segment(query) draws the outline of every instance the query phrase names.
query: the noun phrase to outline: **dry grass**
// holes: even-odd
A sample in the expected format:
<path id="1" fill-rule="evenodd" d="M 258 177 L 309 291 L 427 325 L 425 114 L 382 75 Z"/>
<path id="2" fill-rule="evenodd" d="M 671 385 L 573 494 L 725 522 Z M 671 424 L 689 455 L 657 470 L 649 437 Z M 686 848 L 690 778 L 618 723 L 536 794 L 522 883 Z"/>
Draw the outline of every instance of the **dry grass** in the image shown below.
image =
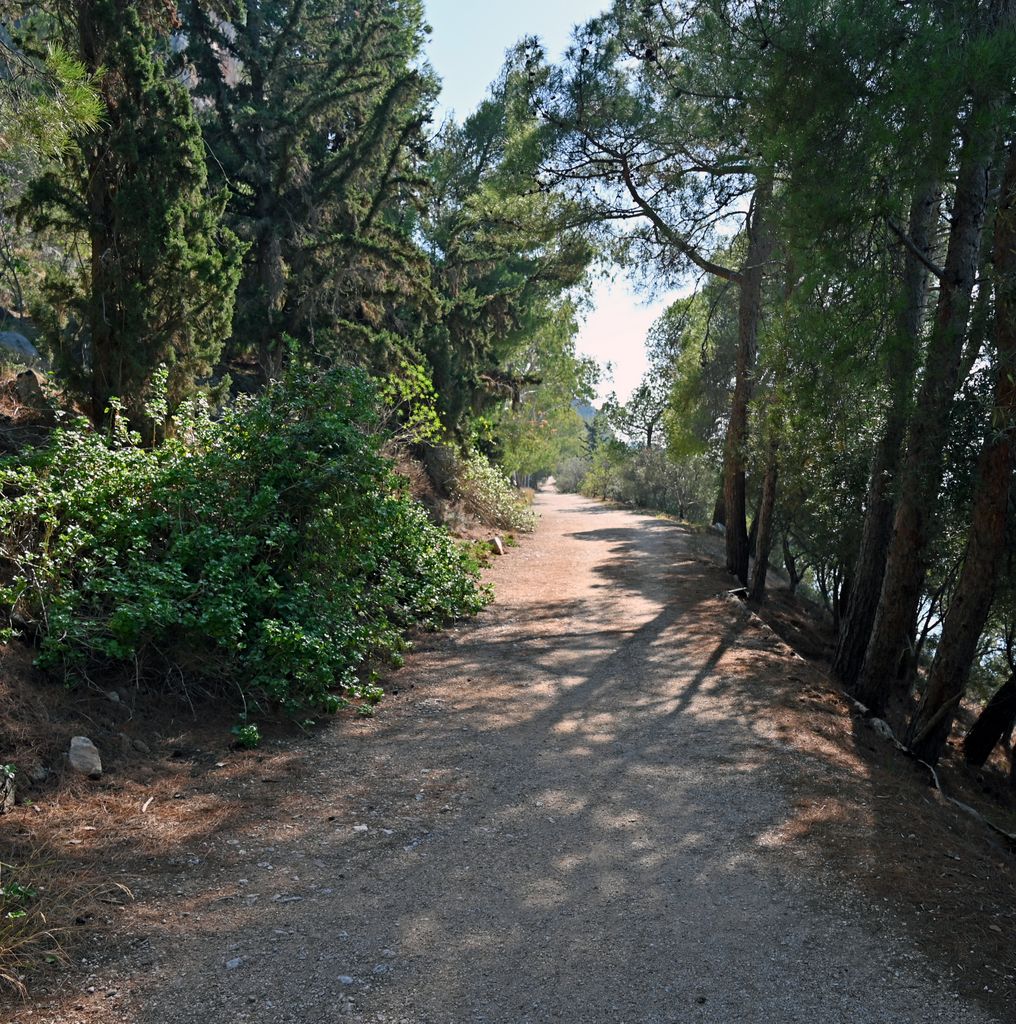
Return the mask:
<path id="1" fill-rule="evenodd" d="M 96 879 L 80 867 L 58 861 L 42 847 L 27 850 L 12 863 L 0 862 L 0 986 L 23 998 L 27 993 L 26 979 L 44 964 L 66 964 L 68 957 L 63 943 L 69 933 L 92 920 L 100 903 L 121 903 L 130 898 L 129 890 L 119 884 Z"/>

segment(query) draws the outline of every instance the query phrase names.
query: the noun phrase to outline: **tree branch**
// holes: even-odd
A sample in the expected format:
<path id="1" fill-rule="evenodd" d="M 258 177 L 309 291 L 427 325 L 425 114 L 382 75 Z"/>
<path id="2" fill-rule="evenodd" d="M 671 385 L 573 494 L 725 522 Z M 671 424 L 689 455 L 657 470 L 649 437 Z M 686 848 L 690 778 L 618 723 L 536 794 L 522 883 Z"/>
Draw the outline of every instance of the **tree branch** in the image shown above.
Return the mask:
<path id="1" fill-rule="evenodd" d="M 895 223 L 891 218 L 886 216 L 886 223 L 890 229 L 904 245 L 922 264 L 929 271 L 940 281 L 944 278 L 944 271 L 927 256 L 915 243 L 906 232 Z"/>

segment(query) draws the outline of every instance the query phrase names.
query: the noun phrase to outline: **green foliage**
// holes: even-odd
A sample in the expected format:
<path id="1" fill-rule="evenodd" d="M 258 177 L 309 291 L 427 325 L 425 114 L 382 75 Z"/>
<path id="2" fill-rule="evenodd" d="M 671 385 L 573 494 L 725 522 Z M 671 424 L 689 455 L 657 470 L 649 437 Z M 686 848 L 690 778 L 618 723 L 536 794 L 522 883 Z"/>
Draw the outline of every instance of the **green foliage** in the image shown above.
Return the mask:
<path id="1" fill-rule="evenodd" d="M 300 353 L 315 359 L 339 359 L 382 369 L 410 350 L 414 337 L 438 313 L 426 258 L 412 239 L 424 180 L 420 170 L 425 128 L 438 83 L 420 57 L 425 35 L 421 0 L 247 0 L 182 0 L 179 11 L 186 25 L 185 73 L 193 74 L 213 182 L 229 191 L 228 223 L 249 246 L 244 260 L 232 346 L 235 351 L 254 353 L 265 376 L 279 376 L 288 356 L 283 334 L 295 339 Z"/>
<path id="2" fill-rule="evenodd" d="M 570 373 L 579 379 L 585 372 L 569 347 L 575 331 L 573 306 L 565 297 L 582 282 L 595 251 L 588 227 L 577 226 L 574 204 L 533 187 L 541 155 L 536 121 L 520 97 L 518 77 L 510 62 L 491 95 L 461 126 L 447 122 L 438 138 L 428 168 L 433 190 L 420 228 L 432 257 L 434 286 L 443 298 L 441 318 L 425 331 L 421 346 L 431 366 L 441 399 L 441 416 L 452 435 L 462 439 L 469 436 L 470 421 L 478 416 L 499 413 L 507 406 L 516 412 L 548 368 L 548 390 Z M 525 417 L 507 428 L 518 433 L 518 451 L 534 437 L 523 429 Z M 565 407 L 582 391 L 579 381 L 557 406 Z"/>
<path id="3" fill-rule="evenodd" d="M 457 467 L 454 485 L 456 496 L 463 504 L 467 511 L 485 523 L 503 529 L 513 529 L 528 533 L 535 528 L 535 515 L 502 471 L 474 450 L 461 459 Z"/>
<path id="4" fill-rule="evenodd" d="M 0 916 L 9 921 L 23 919 L 27 916 L 29 905 L 38 898 L 38 891 L 32 886 L 23 884 L 14 879 L 0 885 Z M 0 865 L 1 870 L 8 865 Z"/>
<path id="5" fill-rule="evenodd" d="M 42 58 L 29 55 L 7 36 L 5 28 L 0 27 L 0 170 L 10 161 L 25 162 L 59 155 L 75 135 L 94 130 L 99 123 L 103 108 L 97 93 L 95 80 L 80 61 L 75 60 L 60 46 L 52 46 Z"/>
<path id="6" fill-rule="evenodd" d="M 21 207 L 37 228 L 53 228 L 76 234 L 87 251 L 87 264 L 75 278 L 60 272 L 53 274 L 46 342 L 59 370 L 90 396 L 93 422 L 109 423 L 112 397 L 120 400 L 132 425 L 153 440 L 164 424 L 144 422 L 145 395 L 157 366 L 168 366 L 171 409 L 193 391 L 195 379 L 210 372 L 229 333 L 243 245 L 221 223 L 227 196 L 208 197 L 204 147 L 186 87 L 166 67 L 165 38 L 154 29 L 161 16 L 139 4 L 122 5 L 109 0 L 86 0 L 73 23 L 72 41 L 84 66 L 97 79 L 106 113 L 99 129 L 79 139 L 64 164 L 55 166 L 32 185 Z"/>
<path id="7" fill-rule="evenodd" d="M 575 309 L 570 301 L 561 304 L 549 322 L 512 356 L 508 364 L 508 373 L 517 383 L 512 398 L 491 414 L 491 437 L 499 465 L 517 480 L 546 477 L 562 459 L 581 453 L 585 435 L 584 423 L 573 407 L 576 401 L 589 401 L 593 396 L 598 370 L 592 360 L 575 354 Z"/>
<path id="8" fill-rule="evenodd" d="M 401 651 L 403 630 L 414 624 L 433 626 L 477 610 L 486 598 L 476 585 L 473 565 L 410 499 L 400 496 L 390 464 L 379 452 L 377 394 L 362 374 L 335 370 L 317 379 L 297 373 L 212 419 L 198 407 L 180 422 L 176 435 L 152 451 L 121 433 L 109 441 L 78 426 L 57 433 L 49 446 L 26 462 L 3 464 L 0 510 L 0 550 L 11 582 L 2 589 L 3 603 L 23 618 L 39 622 L 43 633 L 39 665 L 69 680 L 123 668 L 149 682 L 198 687 L 292 710 L 322 707 L 334 692 L 343 702 L 376 697 L 369 663 Z"/>
<path id="9" fill-rule="evenodd" d="M 594 455 L 589 470 L 579 485 L 581 493 L 666 513 L 688 520 L 703 520 L 710 510 L 716 487 L 716 471 L 703 457 L 690 457 L 674 460 L 662 449 L 633 449 L 616 442 L 601 446 Z"/>
<path id="10" fill-rule="evenodd" d="M 586 477 L 591 470 L 592 464 L 590 460 L 580 456 L 565 459 L 555 470 L 554 479 L 558 490 L 567 493 L 578 493 Z"/>
<path id="11" fill-rule="evenodd" d="M 393 444 L 439 443 L 442 439 L 444 432 L 437 410 L 438 397 L 427 370 L 422 366 L 403 359 L 396 370 L 377 381 L 378 394 L 384 414 L 382 426 Z"/>
<path id="12" fill-rule="evenodd" d="M 262 736 L 259 727 L 254 723 L 240 723 L 232 727 L 231 732 L 235 739 L 236 746 L 242 749 L 255 749 L 262 743 Z"/>

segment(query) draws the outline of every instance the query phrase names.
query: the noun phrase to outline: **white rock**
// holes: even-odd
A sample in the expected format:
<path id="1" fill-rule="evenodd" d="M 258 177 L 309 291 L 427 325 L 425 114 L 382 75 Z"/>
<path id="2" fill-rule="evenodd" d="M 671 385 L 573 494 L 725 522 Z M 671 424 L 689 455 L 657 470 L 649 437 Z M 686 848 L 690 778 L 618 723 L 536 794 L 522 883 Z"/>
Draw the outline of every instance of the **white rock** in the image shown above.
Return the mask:
<path id="1" fill-rule="evenodd" d="M 100 777 L 102 773 L 102 765 L 98 749 L 88 737 L 77 736 L 72 738 L 68 755 L 71 767 L 77 771 L 94 778 Z"/>
<path id="2" fill-rule="evenodd" d="M 503 556 L 505 553 L 505 548 L 501 536 L 494 536 L 490 543 L 493 551 L 497 554 Z"/>

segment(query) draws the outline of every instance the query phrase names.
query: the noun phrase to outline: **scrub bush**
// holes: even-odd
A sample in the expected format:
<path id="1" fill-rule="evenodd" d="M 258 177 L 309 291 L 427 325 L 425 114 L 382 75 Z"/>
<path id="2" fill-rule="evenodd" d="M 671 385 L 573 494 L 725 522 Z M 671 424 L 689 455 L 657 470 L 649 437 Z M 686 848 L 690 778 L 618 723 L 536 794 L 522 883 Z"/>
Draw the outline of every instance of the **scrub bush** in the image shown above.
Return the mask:
<path id="1" fill-rule="evenodd" d="M 462 503 L 467 512 L 475 516 L 483 522 L 497 528 L 531 532 L 536 526 L 536 517 L 522 493 L 514 487 L 502 470 L 492 465 L 480 454 L 474 451 L 459 458 L 456 469 L 454 484 L 455 495 Z"/>
<path id="2" fill-rule="evenodd" d="M 142 682 L 234 694 L 245 703 L 281 705 L 291 712 L 338 708 L 355 701 L 374 702 L 379 696 L 370 664 L 400 652 L 408 626 L 434 626 L 477 611 L 485 601 L 473 561 L 401 491 L 390 461 L 383 456 L 378 395 L 369 379 L 356 371 L 338 370 L 316 377 L 300 373 L 230 407 L 217 420 L 195 405 L 178 418 L 175 435 L 156 448 L 143 448 L 135 436 L 100 437 L 81 422 L 56 432 L 48 446 L 25 460 L 0 462 L 0 597 L 15 626 L 40 638 L 39 665 L 69 681 L 127 670 Z"/>

